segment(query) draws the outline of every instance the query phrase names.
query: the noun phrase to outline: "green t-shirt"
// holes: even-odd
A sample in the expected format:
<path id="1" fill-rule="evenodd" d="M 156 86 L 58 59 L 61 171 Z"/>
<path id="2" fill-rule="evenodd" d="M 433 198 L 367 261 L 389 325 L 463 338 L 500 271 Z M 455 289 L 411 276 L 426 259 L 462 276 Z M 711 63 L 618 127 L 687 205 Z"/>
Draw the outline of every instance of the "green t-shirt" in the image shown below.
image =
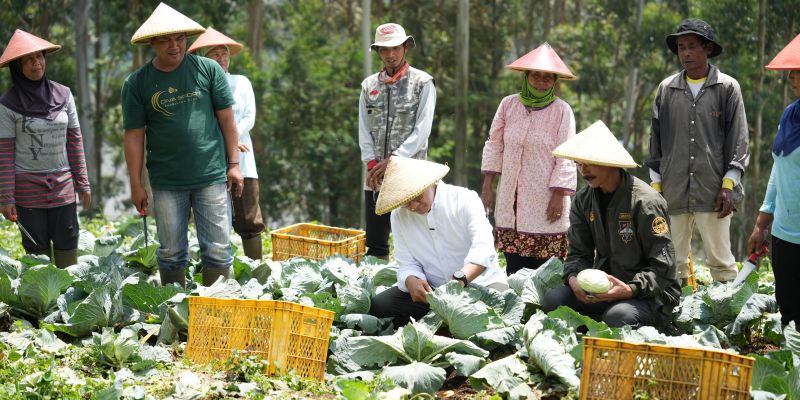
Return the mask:
<path id="1" fill-rule="evenodd" d="M 230 107 L 235 103 L 224 72 L 215 61 L 187 53 L 181 65 L 172 72 L 164 72 L 157 69 L 150 62 L 128 76 L 122 90 L 123 129 L 146 128 L 147 166 L 152 188 L 166 190 L 189 190 L 227 181 L 227 163 L 224 139 L 214 111 Z"/>

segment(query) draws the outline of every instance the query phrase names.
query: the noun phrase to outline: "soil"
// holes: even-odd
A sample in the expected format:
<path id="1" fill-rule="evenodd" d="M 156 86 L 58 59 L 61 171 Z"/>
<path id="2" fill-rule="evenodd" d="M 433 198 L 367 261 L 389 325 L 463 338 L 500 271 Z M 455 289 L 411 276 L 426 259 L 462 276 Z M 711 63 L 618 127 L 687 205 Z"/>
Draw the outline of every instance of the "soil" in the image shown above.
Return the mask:
<path id="1" fill-rule="evenodd" d="M 467 378 L 466 377 L 456 376 L 455 370 L 450 370 L 443 386 L 436 394 L 437 399 L 459 400 L 466 399 L 475 399 L 478 393 L 478 391 L 471 387 Z M 487 398 L 494 394 L 494 391 L 490 388 L 482 391 L 486 396 Z"/>
<path id="2" fill-rule="evenodd" d="M 751 342 L 741 347 L 740 354 L 746 355 L 753 353 L 761 355 L 774 351 L 782 350 L 782 347 L 769 342 L 763 337 L 759 336 L 753 336 Z"/>

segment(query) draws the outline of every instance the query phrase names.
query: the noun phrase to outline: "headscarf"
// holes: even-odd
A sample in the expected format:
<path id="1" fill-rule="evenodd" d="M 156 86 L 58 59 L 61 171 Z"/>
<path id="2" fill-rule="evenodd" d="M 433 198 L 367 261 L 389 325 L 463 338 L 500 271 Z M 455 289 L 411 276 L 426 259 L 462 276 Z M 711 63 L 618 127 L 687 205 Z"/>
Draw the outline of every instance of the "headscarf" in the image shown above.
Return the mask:
<path id="1" fill-rule="evenodd" d="M 556 98 L 554 93 L 555 85 L 559 77 L 556 73 L 556 79 L 553 86 L 549 89 L 545 91 L 540 91 L 531 85 L 528 80 L 528 70 L 523 75 L 523 84 L 522 89 L 519 95 L 520 96 L 520 100 L 525 107 L 543 108 L 551 104 Z"/>
<path id="2" fill-rule="evenodd" d="M 787 156 L 793 152 L 796 148 L 800 147 L 800 101 L 799 99 L 786 108 L 780 120 L 777 134 L 773 144 L 772 150 L 775 155 L 780 156 Z"/>
<path id="3" fill-rule="evenodd" d="M 49 80 L 45 75 L 38 81 L 29 80 L 22 72 L 20 61 L 14 60 L 9 65 L 13 87 L 0 98 L 0 103 L 12 110 L 27 117 L 42 118 L 53 121 L 67 105 L 70 94 L 69 88 L 56 82 Z"/>

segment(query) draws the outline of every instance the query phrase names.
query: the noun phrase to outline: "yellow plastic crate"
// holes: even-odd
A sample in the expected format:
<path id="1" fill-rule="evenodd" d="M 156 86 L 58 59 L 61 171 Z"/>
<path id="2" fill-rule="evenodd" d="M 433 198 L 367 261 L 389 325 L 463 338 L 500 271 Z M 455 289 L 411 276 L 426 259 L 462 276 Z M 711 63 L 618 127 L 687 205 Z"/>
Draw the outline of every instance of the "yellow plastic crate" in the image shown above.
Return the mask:
<path id="1" fill-rule="evenodd" d="M 314 260 L 321 260 L 335 254 L 341 255 L 353 259 L 357 264 L 362 259 L 366 251 L 365 244 L 365 232 L 360 230 L 339 228 L 305 223 L 300 223 L 272 231 L 271 235 L 272 245 L 272 259 L 277 261 L 289 259 L 295 257 L 301 257 Z"/>
<path id="2" fill-rule="evenodd" d="M 688 348 L 650 344 L 638 344 L 617 340 L 583 337 L 583 364 L 580 389 L 580 399 L 632 399 L 635 394 L 646 394 L 655 399 L 708 400 L 727 399 L 749 400 L 754 359 L 721 351 Z"/>
<path id="3" fill-rule="evenodd" d="M 285 301 L 226 299 L 193 296 L 189 298 L 189 331 L 186 352 L 187 357 L 196 363 L 206 363 L 216 360 L 225 360 L 234 349 L 256 355 L 268 360 L 267 374 L 281 374 L 293 370 L 301 376 L 323 381 L 326 363 L 330 331 L 335 312 Z"/>

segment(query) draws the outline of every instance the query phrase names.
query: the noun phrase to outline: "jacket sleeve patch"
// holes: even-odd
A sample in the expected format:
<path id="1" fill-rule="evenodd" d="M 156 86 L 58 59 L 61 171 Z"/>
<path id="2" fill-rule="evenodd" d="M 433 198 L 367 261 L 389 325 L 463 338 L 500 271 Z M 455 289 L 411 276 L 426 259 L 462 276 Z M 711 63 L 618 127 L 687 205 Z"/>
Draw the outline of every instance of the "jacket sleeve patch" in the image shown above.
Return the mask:
<path id="1" fill-rule="evenodd" d="M 667 223 L 664 217 L 659 216 L 654 218 L 652 222 L 652 233 L 658 235 L 662 235 L 668 232 L 669 228 Z"/>

